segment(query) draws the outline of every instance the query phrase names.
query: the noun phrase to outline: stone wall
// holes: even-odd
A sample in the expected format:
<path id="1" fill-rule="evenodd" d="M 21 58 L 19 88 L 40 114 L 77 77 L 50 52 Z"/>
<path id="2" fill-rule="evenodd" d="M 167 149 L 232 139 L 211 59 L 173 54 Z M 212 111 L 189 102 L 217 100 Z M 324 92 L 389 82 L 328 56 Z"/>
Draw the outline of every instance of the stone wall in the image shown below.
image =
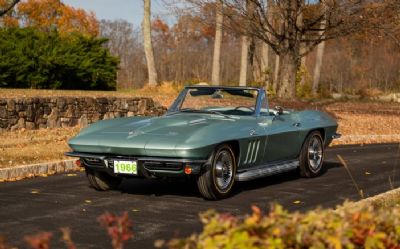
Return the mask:
<path id="1" fill-rule="evenodd" d="M 0 99 L 0 131 L 13 130 L 25 128 L 30 129 L 64 127 L 70 127 L 78 125 L 83 126 L 104 119 L 139 115 L 142 116 L 158 116 L 165 113 L 166 108 L 161 106 L 150 98 L 127 98 L 103 97 L 99 98 L 83 97 L 39 97 L 35 98 Z"/>

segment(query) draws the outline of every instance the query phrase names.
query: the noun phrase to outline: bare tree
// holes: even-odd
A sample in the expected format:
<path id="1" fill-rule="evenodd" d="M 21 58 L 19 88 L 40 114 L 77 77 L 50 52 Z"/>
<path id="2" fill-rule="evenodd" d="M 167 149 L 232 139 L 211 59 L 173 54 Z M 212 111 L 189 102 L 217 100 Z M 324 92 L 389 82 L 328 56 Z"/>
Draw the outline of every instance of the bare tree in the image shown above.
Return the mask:
<path id="1" fill-rule="evenodd" d="M 279 77 L 279 73 L 280 63 L 281 65 L 280 60 L 280 56 L 281 55 L 277 54 L 275 56 L 275 64 L 274 73 L 273 88 L 273 92 L 276 93 L 277 93 Z"/>
<path id="2" fill-rule="evenodd" d="M 211 80 L 213 85 L 217 85 L 221 84 L 220 77 L 221 52 L 222 38 L 223 32 L 222 28 L 223 24 L 223 3 L 221 0 L 217 0 L 216 3 L 217 6 L 216 11 L 216 28 L 214 46 L 213 60 L 212 73 L 212 80 Z"/>
<path id="3" fill-rule="evenodd" d="M 322 65 L 322 62 L 325 49 L 325 41 L 322 41 L 321 43 L 317 45 L 316 61 L 314 71 L 313 83 L 312 88 L 312 94 L 315 95 L 316 95 L 319 87 L 320 78 Z M 326 24 L 325 20 L 321 22 L 321 27 L 322 31 L 324 29 Z M 322 33 L 320 33 L 322 39 L 324 38 L 324 34 Z"/>
<path id="4" fill-rule="evenodd" d="M 248 60 L 249 46 L 250 44 L 249 37 L 245 36 L 242 36 L 241 41 L 241 57 L 240 62 L 241 60 L 240 68 L 239 85 L 242 86 L 246 86 L 247 82 L 247 74 Z"/>
<path id="5" fill-rule="evenodd" d="M 320 43 L 326 40 L 360 32 L 373 28 L 380 24 L 370 20 L 378 18 L 381 22 L 391 22 L 394 20 L 388 20 L 382 17 L 388 10 L 389 6 L 394 6 L 399 7 L 398 1 L 390 0 L 380 1 L 379 3 L 366 0 L 319 0 L 315 1 L 311 0 L 273 0 L 273 15 L 281 24 L 282 28 L 277 27 L 274 23 L 270 22 L 266 10 L 268 6 L 267 0 L 223 0 L 227 10 L 225 15 L 230 21 L 232 30 L 242 35 L 262 40 L 266 43 L 280 56 L 279 71 L 279 79 L 277 92 L 279 97 L 284 97 L 291 98 L 295 96 L 295 92 L 296 74 L 300 65 L 301 58 L 311 51 Z M 211 0 L 196 0 L 191 3 L 201 6 Z M 254 5 L 254 11 L 248 11 L 247 5 Z M 325 20 L 326 22 L 325 28 L 321 28 L 321 23 Z M 300 53 L 300 47 L 304 45 L 304 52 Z"/>
<path id="6" fill-rule="evenodd" d="M 112 55 L 120 57 L 120 62 L 117 77 L 117 88 L 125 88 L 142 87 L 144 82 L 147 80 L 147 71 L 146 62 L 142 59 L 145 57 L 140 28 L 134 28 L 133 24 L 123 20 L 101 20 L 100 25 L 100 35 L 108 39 L 108 41 L 105 45 L 110 51 Z"/>
<path id="7" fill-rule="evenodd" d="M 7 5 L 0 9 L 0 17 L 6 14 L 11 10 L 15 7 L 14 6 L 20 2 L 20 0 L 11 0 L 13 1 L 8 1 L 9 3 Z"/>
<path id="8" fill-rule="evenodd" d="M 151 34 L 151 0 L 143 0 L 144 2 L 144 14 L 142 26 L 143 32 L 144 47 L 147 64 L 148 70 L 148 82 L 149 86 L 155 86 L 158 84 L 158 80 L 157 73 L 155 65 L 153 48 Z"/>

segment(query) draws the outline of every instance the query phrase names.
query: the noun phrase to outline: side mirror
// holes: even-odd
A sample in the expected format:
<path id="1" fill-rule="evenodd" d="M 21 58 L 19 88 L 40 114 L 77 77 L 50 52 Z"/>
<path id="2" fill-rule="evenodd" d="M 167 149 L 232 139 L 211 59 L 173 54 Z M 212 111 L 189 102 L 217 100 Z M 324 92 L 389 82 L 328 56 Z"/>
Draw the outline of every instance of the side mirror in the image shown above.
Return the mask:
<path id="1" fill-rule="evenodd" d="M 275 108 L 277 111 L 277 115 L 282 115 L 283 113 L 283 108 L 280 106 L 276 106 Z"/>

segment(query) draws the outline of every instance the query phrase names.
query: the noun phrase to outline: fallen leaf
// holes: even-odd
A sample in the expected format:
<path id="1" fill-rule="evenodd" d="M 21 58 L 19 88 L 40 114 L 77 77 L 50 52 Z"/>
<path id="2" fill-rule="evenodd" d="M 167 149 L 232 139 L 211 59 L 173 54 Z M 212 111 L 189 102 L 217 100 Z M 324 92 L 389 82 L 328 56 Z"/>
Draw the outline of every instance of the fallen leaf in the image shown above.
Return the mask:
<path id="1" fill-rule="evenodd" d="M 370 175 L 371 173 L 367 171 L 366 170 L 365 175 Z"/>
<path id="2" fill-rule="evenodd" d="M 132 212 L 139 212 L 139 210 L 137 209 L 132 209 Z"/>
<path id="3" fill-rule="evenodd" d="M 39 194 L 39 190 L 33 190 L 32 189 L 31 194 Z"/>
<path id="4" fill-rule="evenodd" d="M 86 203 L 92 203 L 92 201 L 90 200 L 85 200 Z"/>
<path id="5" fill-rule="evenodd" d="M 78 175 L 76 174 L 70 173 L 72 174 L 67 174 L 68 177 L 73 177 Z"/>
<path id="6" fill-rule="evenodd" d="M 292 203 L 296 204 L 300 204 L 302 202 L 298 200 L 297 200 Z"/>

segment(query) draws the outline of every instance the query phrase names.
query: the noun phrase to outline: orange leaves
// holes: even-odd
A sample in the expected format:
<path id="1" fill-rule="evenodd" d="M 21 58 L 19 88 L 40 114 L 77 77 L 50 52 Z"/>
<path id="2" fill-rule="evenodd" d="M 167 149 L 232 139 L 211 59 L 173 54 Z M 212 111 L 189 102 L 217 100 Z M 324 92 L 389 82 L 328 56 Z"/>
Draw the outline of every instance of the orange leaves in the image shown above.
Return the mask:
<path id="1" fill-rule="evenodd" d="M 90 12 L 89 13 L 82 9 L 72 7 L 63 3 L 59 0 L 28 0 L 18 4 L 16 18 L 7 22 L 11 24 L 7 26 L 15 25 L 15 21 L 21 24 L 34 27 L 44 31 L 49 31 L 55 28 L 62 34 L 67 34 L 73 32 L 79 32 L 91 36 L 97 36 L 99 32 L 99 24 L 94 13 Z M 5 0 L 0 0 L 0 3 Z"/>
<path id="2" fill-rule="evenodd" d="M 169 26 L 159 18 L 157 18 L 157 19 L 153 21 L 152 25 L 152 29 L 155 31 L 159 31 L 163 33 L 168 33 L 169 31 Z"/>

